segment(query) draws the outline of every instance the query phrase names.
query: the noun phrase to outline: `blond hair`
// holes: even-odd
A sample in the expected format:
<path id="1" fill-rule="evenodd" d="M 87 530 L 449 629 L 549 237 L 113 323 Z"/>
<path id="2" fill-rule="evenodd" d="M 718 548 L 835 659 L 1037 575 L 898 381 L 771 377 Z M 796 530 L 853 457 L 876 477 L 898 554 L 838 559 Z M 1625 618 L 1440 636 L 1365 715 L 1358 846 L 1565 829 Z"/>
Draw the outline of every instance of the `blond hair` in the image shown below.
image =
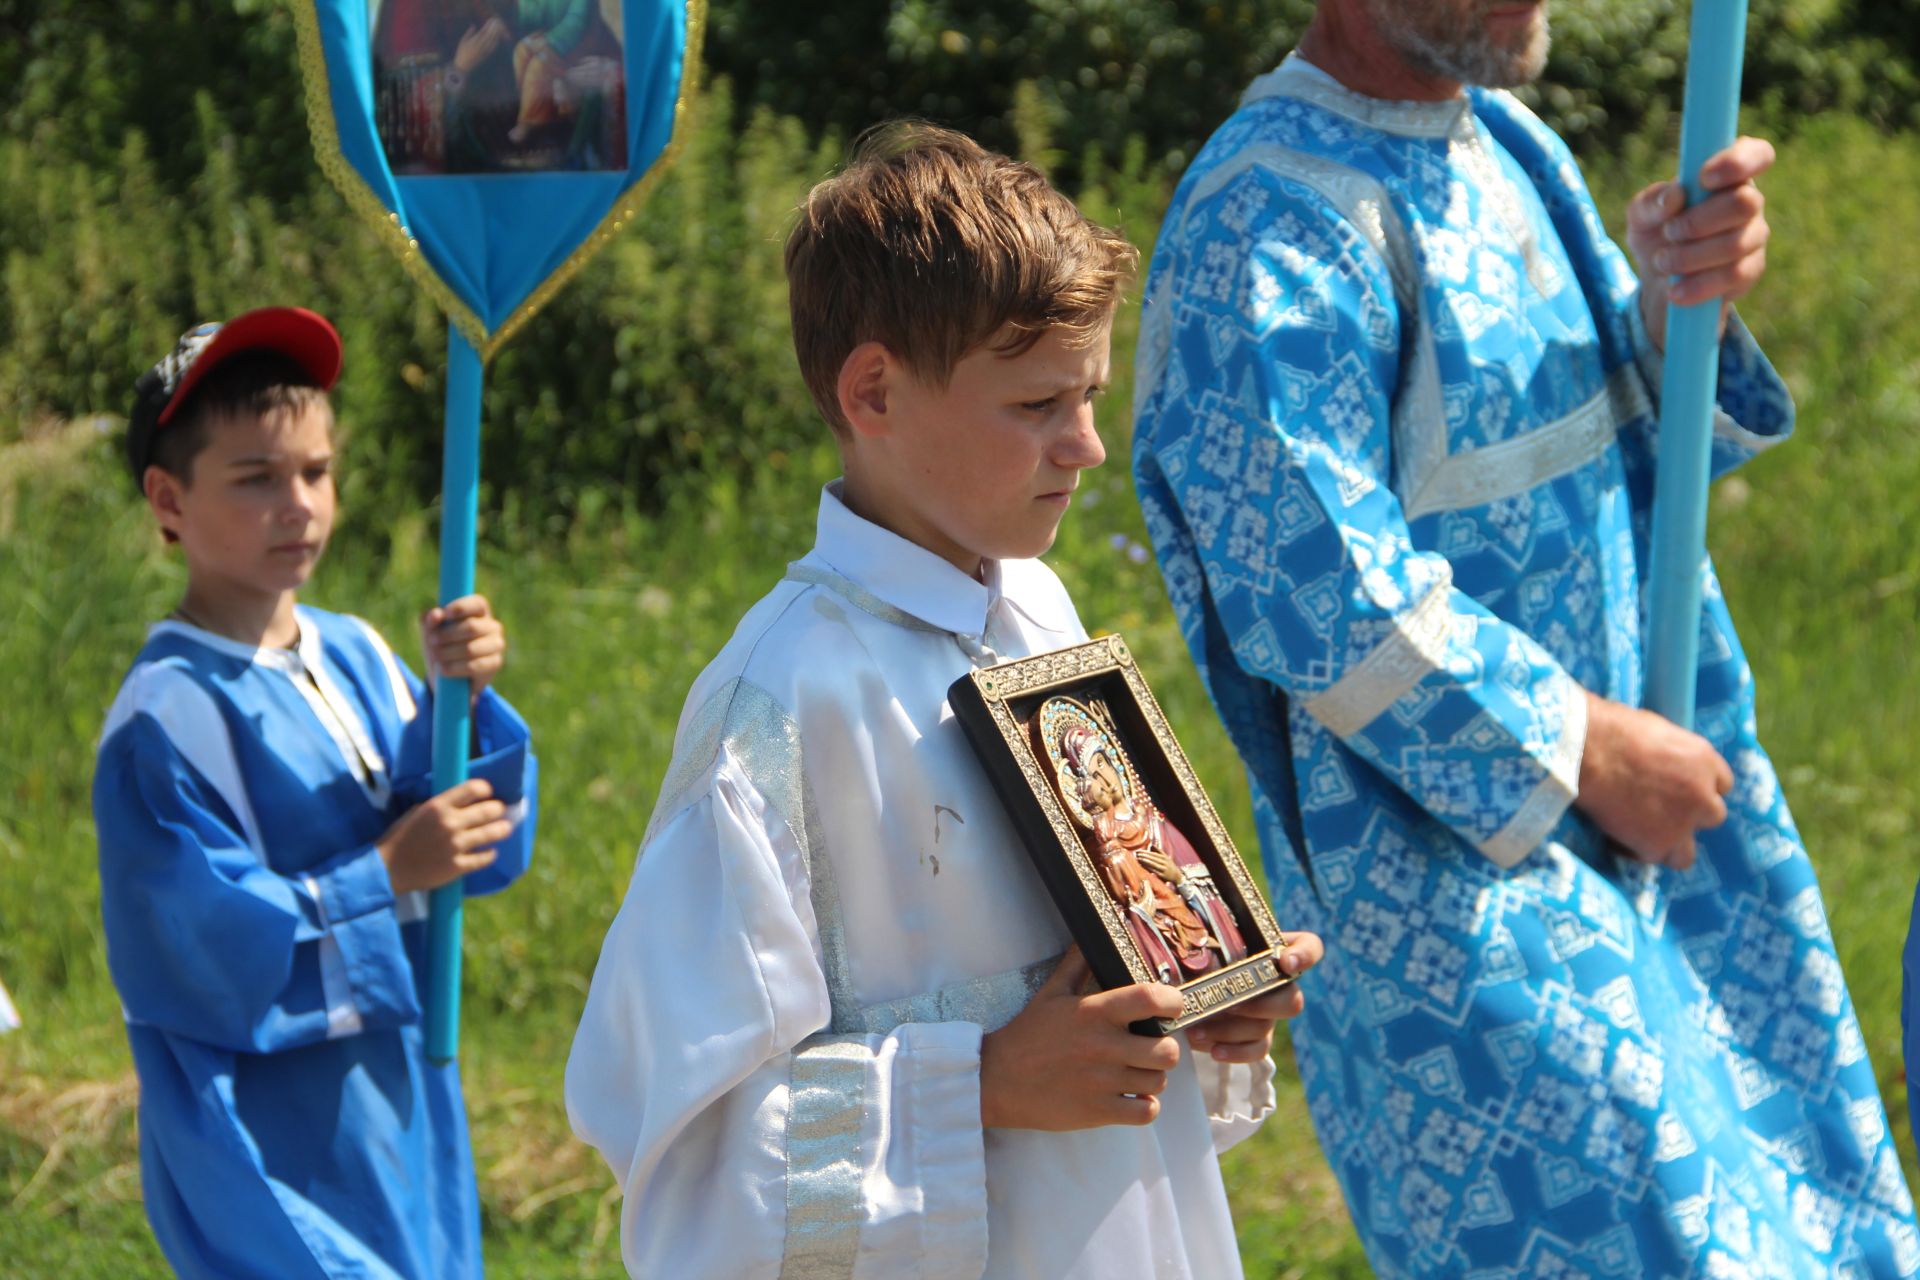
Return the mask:
<path id="1" fill-rule="evenodd" d="M 983 346 L 1007 356 L 1021 355 L 1052 329 L 1089 342 L 1109 324 L 1138 254 L 1119 232 L 1091 222 L 1034 167 L 988 151 L 960 133 L 912 121 L 881 125 L 862 135 L 846 168 L 810 191 L 785 249 L 794 345 L 803 377 L 820 412 L 838 433 L 849 429 L 838 402 L 838 376 L 849 354 L 865 342 L 879 342 L 923 382 L 944 387 L 960 359 Z"/>

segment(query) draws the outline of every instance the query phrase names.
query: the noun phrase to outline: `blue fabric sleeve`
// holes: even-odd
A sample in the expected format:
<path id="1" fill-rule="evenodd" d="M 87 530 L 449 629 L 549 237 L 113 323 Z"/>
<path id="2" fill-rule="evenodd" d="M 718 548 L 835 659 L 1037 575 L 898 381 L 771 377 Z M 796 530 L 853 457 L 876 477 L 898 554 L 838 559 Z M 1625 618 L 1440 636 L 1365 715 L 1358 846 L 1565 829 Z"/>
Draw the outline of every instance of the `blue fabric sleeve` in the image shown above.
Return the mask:
<path id="1" fill-rule="evenodd" d="M 1139 422 L 1138 458 L 1175 506 L 1158 517 L 1178 521 L 1200 560 L 1207 592 L 1242 671 L 1276 686 L 1423 807 L 1501 866 L 1519 861 L 1545 837 L 1574 798 L 1585 727 L 1584 692 L 1539 644 L 1454 587 L 1446 558 L 1415 549 L 1401 504 L 1390 486 L 1392 395 L 1400 380 L 1401 341 L 1396 296 L 1385 266 L 1364 236 L 1314 191 L 1256 167 L 1208 199 L 1229 207 L 1242 183 L 1266 184 L 1264 225 L 1241 233 L 1222 217 L 1174 270 L 1184 283 L 1172 320 L 1165 378 L 1183 380 L 1181 394 L 1159 397 Z"/>
<path id="2" fill-rule="evenodd" d="M 1591 300 L 1609 299 L 1596 319 L 1608 344 L 1617 350 L 1624 339 L 1655 409 L 1652 419 L 1636 420 L 1621 436 L 1634 464 L 1650 466 L 1655 456 L 1664 357 L 1653 346 L 1645 324 L 1637 275 L 1625 252 L 1611 239 L 1573 156 L 1563 140 L 1506 95 L 1473 92 L 1478 113 L 1535 186 Z M 1716 478 L 1791 435 L 1795 414 L 1791 394 L 1736 312 L 1730 315 L 1719 358 L 1712 468 Z"/>
<path id="3" fill-rule="evenodd" d="M 466 877 L 466 892 L 471 896 L 484 896 L 504 889 L 523 874 L 530 862 L 537 818 L 537 760 L 532 751 L 528 724 L 504 698 L 488 687 L 473 709 L 469 776 L 487 779 L 496 797 L 508 806 L 510 819 L 515 823 L 513 834 L 497 847 L 495 863 Z M 394 787 L 396 816 L 431 797 L 432 690 L 409 667 L 399 664 L 420 711 L 405 728 Z"/>
<path id="4" fill-rule="evenodd" d="M 138 713 L 103 747 L 95 779 L 94 807 L 100 847 L 102 903 L 110 969 L 130 1019 L 231 1051 L 266 1053 L 312 1044 L 341 1034 L 416 1021 L 420 1013 L 384 867 L 372 848 L 350 849 L 298 878 L 277 874 L 266 866 L 224 801 L 178 752 L 153 719 Z M 346 975 L 348 989 L 329 992 L 322 967 Z M 336 946 L 343 966 L 323 965 L 322 950 Z"/>
<path id="5" fill-rule="evenodd" d="M 518 879 L 529 866 L 535 834 L 537 815 L 537 761 L 531 749 L 529 727 L 510 704 L 490 688 L 482 693 L 474 712 L 476 750 L 469 766 L 471 776 L 486 778 L 493 788 L 494 796 L 506 804 L 515 830 L 496 847 L 496 860 L 490 865 L 466 877 L 466 892 L 471 896 L 482 896 L 500 891 Z"/>
<path id="6" fill-rule="evenodd" d="M 1795 407 L 1789 390 L 1736 311 L 1730 314 L 1719 352 L 1718 374 L 1710 472 L 1715 479 L 1732 471 L 1762 451 L 1789 439 L 1795 422 Z M 1637 291 L 1626 304 L 1636 360 L 1655 409 L 1643 432 L 1627 434 L 1625 446 L 1643 451 L 1649 464 L 1657 457 L 1658 413 L 1665 357 L 1651 345 Z"/>

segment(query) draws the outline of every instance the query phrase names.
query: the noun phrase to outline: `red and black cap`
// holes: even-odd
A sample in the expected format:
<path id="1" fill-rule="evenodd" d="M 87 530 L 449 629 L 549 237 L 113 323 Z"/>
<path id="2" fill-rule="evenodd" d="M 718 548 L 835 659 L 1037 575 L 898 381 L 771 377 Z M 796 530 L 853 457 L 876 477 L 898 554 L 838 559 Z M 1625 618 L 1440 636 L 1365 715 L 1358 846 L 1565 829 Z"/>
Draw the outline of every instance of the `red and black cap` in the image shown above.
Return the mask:
<path id="1" fill-rule="evenodd" d="M 165 427 L 201 380 L 226 359 L 245 351 L 268 350 L 283 354 L 295 361 L 322 390 L 331 390 L 339 377 L 343 348 L 337 331 L 323 316 L 304 308 L 276 307 L 250 311 L 223 323 L 202 324 L 182 335 L 172 352 L 138 378 L 126 438 L 127 459 L 136 484 L 140 484 L 152 459 L 154 436 Z"/>

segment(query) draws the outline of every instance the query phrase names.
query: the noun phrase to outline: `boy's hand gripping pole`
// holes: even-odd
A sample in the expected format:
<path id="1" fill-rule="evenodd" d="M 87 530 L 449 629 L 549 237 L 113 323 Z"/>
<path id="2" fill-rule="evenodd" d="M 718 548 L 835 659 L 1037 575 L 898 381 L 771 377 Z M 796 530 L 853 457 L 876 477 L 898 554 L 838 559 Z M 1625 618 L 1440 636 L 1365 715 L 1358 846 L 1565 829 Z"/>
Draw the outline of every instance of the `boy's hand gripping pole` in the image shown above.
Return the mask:
<path id="1" fill-rule="evenodd" d="M 1720 299 L 1687 306 L 1669 304 L 1660 413 L 1649 579 L 1646 707 L 1689 729 L 1694 719 L 1713 411 L 1717 389 Z M 1678 169 L 1690 207 L 1705 198 L 1699 175 L 1705 162 L 1735 140 L 1747 16 L 1747 0 L 1694 0 Z"/>
<path id="2" fill-rule="evenodd" d="M 455 325 L 449 324 L 449 353 L 444 441 L 439 600 L 443 606 L 474 590 L 480 421 L 483 369 L 480 356 Z M 431 893 L 428 932 L 425 1035 L 428 1058 L 437 1065 L 454 1060 L 457 1051 L 461 988 L 463 880 L 457 879 Z M 437 678 L 433 701 L 432 788 L 437 795 L 468 779 L 471 710 L 468 679 Z"/>

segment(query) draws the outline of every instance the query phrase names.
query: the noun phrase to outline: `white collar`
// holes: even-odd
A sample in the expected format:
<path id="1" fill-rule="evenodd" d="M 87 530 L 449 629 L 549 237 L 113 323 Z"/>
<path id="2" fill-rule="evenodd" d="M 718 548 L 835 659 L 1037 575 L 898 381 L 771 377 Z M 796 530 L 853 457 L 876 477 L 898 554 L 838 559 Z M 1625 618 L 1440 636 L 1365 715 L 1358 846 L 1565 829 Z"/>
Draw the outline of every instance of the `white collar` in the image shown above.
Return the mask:
<path id="1" fill-rule="evenodd" d="M 939 555 L 854 513 L 840 496 L 844 481 L 834 480 L 822 489 L 812 558 L 884 604 L 934 628 L 962 636 L 982 637 L 990 610 L 1001 597 L 1003 577 L 998 560 L 983 560 L 982 580 L 975 579 Z"/>
<path id="2" fill-rule="evenodd" d="M 165 619 L 149 626 L 148 636 L 176 635 L 228 656 L 284 671 L 293 671 L 303 665 L 309 669 L 318 669 L 322 656 L 319 629 L 308 616 L 304 608 L 296 605 L 297 639 L 291 648 L 250 645 L 175 618 Z"/>

